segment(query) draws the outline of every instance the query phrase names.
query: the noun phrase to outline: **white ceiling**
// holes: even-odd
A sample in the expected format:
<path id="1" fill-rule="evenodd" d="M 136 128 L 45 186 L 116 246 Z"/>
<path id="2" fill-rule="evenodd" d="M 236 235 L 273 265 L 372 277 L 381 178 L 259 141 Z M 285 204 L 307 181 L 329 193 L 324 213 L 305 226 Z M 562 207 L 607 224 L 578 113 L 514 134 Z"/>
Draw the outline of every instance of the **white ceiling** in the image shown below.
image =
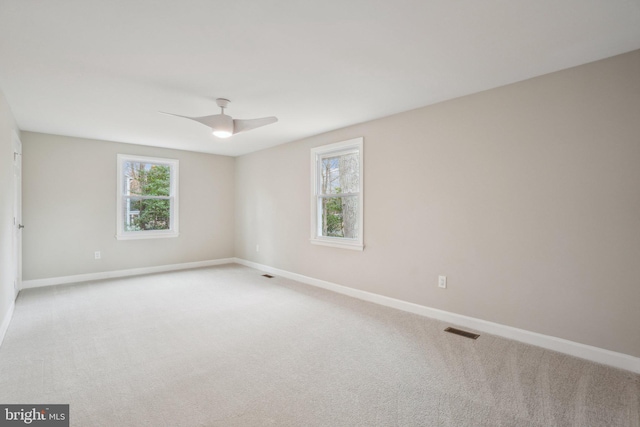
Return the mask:
<path id="1" fill-rule="evenodd" d="M 589 62 L 640 48 L 640 0 L 270 0 L 178 0 L 0 0 L 0 85 L 22 130 L 100 139 L 229 155 L 238 155 Z M 213 137 L 207 128 L 195 122 L 159 114 L 158 110 L 193 116 L 217 114 L 216 97 L 231 99 L 227 114 L 242 119 L 276 115 L 280 122 L 223 140 Z"/>

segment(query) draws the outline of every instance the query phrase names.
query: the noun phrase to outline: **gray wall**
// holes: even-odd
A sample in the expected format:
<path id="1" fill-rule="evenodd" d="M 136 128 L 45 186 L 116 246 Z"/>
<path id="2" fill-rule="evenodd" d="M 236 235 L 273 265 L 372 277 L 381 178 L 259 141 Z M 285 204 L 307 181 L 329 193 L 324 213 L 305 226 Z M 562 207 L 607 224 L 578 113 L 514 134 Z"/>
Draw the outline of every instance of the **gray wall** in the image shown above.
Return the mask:
<path id="1" fill-rule="evenodd" d="M 15 256 L 13 249 L 13 231 L 14 201 L 13 132 L 19 132 L 9 106 L 2 92 L 0 90 L 0 325 L 4 319 L 15 297 L 14 286 Z"/>
<path id="2" fill-rule="evenodd" d="M 624 55 L 344 129 L 240 157 L 236 161 L 236 256 L 241 258 L 366 291 L 640 357 L 640 81 L 640 50 Z M 360 136 L 364 137 L 365 250 L 361 252 L 311 245 L 309 241 L 310 207 L 309 148 Z M 447 290 L 437 288 L 437 275 L 448 275 Z"/>
<path id="3" fill-rule="evenodd" d="M 23 237 L 23 280 L 29 280 L 152 266 L 211 260 L 232 257 L 234 248 L 234 158 L 207 154 L 27 132 L 23 132 L 23 218 L 26 226 Z M 179 190 L 180 237 L 175 238 L 132 240 L 116 240 L 116 157 L 118 153 L 179 159 L 180 163 Z M 100 250 L 103 258 L 95 261 L 94 252 Z"/>

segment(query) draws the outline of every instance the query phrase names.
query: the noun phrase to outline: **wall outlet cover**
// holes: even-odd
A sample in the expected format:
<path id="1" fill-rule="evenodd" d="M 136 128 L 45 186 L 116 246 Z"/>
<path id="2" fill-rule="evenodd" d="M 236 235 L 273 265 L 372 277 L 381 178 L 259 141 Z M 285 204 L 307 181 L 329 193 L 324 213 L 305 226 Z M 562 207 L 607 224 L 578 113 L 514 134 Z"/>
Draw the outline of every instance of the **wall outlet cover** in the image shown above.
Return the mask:
<path id="1" fill-rule="evenodd" d="M 447 286 L 447 280 L 446 276 L 442 276 L 442 275 L 438 277 L 438 286 L 441 288 L 446 288 Z"/>

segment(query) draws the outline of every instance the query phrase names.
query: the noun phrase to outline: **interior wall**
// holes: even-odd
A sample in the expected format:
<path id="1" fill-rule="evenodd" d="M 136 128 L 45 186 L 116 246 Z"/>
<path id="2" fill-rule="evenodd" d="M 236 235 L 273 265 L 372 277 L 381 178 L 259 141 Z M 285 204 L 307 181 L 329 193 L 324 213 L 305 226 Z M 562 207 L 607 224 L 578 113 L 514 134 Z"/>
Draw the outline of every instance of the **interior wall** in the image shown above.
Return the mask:
<path id="1" fill-rule="evenodd" d="M 640 309 L 640 80 L 640 50 L 623 55 L 291 143 L 239 157 L 236 162 L 236 256 L 284 270 L 394 298 L 640 357 Z M 310 148 L 360 136 L 364 137 L 364 252 L 310 245 Z M 437 288 L 437 275 L 448 276 L 448 289 Z"/>
<path id="2" fill-rule="evenodd" d="M 13 136 L 14 132 L 20 134 L 9 105 L 0 89 L 0 325 L 5 318 L 15 298 L 14 282 L 14 270 L 15 256 L 13 249 L 13 235 L 14 197 Z"/>
<path id="3" fill-rule="evenodd" d="M 145 267 L 220 259 L 234 256 L 234 158 L 230 157 L 128 144 L 27 132 L 23 132 L 23 219 L 26 226 L 23 237 L 23 279 L 28 280 Z M 119 153 L 126 154 L 179 159 L 179 237 L 135 240 L 116 240 L 116 183 L 117 163 L 116 158 Z M 94 251 L 101 251 L 101 259 L 94 260 Z"/>

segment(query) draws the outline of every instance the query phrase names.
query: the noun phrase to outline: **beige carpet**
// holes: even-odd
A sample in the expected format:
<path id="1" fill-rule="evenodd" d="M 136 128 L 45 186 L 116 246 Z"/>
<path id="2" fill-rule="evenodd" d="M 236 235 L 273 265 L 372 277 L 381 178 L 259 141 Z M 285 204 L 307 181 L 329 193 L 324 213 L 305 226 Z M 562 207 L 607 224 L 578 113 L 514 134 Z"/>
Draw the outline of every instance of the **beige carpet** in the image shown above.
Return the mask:
<path id="1" fill-rule="evenodd" d="M 448 324 L 364 302 L 280 278 L 264 279 L 259 271 L 236 265 L 71 285 L 25 290 L 19 296 L 12 322 L 0 351 L 0 403 L 70 403 L 71 426 L 537 426 L 625 426 L 640 427 L 640 376 L 483 333 L 477 341 L 442 332 Z"/>

